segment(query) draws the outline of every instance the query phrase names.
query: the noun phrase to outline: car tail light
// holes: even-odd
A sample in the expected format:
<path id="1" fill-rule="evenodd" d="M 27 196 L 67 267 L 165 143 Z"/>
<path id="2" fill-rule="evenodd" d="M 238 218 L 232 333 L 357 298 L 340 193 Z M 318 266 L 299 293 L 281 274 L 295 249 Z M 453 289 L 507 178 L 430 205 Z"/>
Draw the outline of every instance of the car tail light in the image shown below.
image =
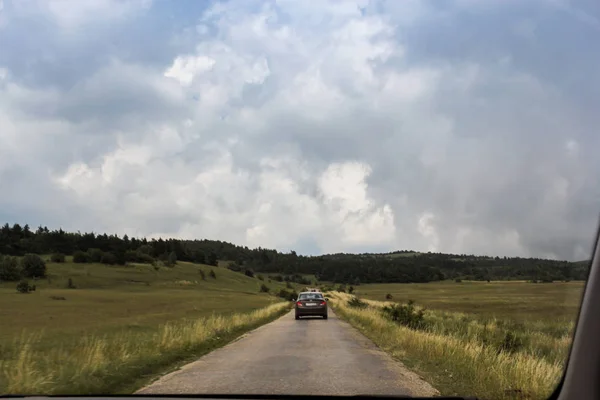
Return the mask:
<path id="1" fill-rule="evenodd" d="M 302 303 L 299 301 L 298 302 L 297 300 L 296 305 L 300 307 L 302 306 Z"/>
<path id="2" fill-rule="evenodd" d="M 319 304 L 322 306 L 326 305 L 326 301 L 323 301 Z"/>

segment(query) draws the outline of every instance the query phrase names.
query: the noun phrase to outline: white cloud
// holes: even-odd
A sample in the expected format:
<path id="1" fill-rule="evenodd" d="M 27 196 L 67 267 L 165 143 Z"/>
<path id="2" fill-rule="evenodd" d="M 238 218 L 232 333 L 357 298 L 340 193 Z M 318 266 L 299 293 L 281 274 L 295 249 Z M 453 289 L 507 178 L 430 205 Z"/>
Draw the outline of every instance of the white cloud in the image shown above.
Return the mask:
<path id="1" fill-rule="evenodd" d="M 57 84 L 42 60 L 32 60 L 30 68 L 17 69 L 0 56 L 0 128 L 0 184 L 7 185 L 9 174 L 32 178 L 17 193 L 0 201 L 5 209 L 15 211 L 17 202 L 27 199 L 29 215 L 10 211 L 8 216 L 35 225 L 49 219 L 48 206 L 66 208 L 51 217 L 65 228 L 145 235 L 220 239 L 248 245 L 323 252 L 407 249 L 469 253 L 579 257 L 592 236 L 598 163 L 589 151 L 599 142 L 590 133 L 598 117 L 577 107 L 580 100 L 559 81 L 546 78 L 547 70 L 524 69 L 522 53 L 479 46 L 473 37 L 473 51 L 464 57 L 426 52 L 443 42 L 440 52 L 453 50 L 453 36 L 435 41 L 439 34 L 429 23 L 435 19 L 451 26 L 468 5 L 450 10 L 434 9 L 421 2 L 317 2 L 280 1 L 269 3 L 218 3 L 190 18 L 196 26 L 176 26 L 157 61 L 153 52 L 135 53 L 142 44 L 105 56 L 96 64 L 54 56 L 77 72 L 78 79 Z M 78 29 L 92 23 L 104 24 L 129 18 L 133 27 L 140 12 L 159 13 L 147 4 L 106 1 L 78 3 L 40 3 L 36 6 L 64 29 Z M 506 38 L 514 38 L 514 32 L 529 36 L 541 23 L 532 16 L 516 26 L 507 24 Z M 53 197 L 44 205 L 26 194 L 40 185 Z M 487 10 L 502 4 L 477 7 L 478 18 L 494 26 Z M 94 30 L 78 39 L 94 43 Z M 161 30 L 154 38 L 153 47 L 165 35 Z"/>

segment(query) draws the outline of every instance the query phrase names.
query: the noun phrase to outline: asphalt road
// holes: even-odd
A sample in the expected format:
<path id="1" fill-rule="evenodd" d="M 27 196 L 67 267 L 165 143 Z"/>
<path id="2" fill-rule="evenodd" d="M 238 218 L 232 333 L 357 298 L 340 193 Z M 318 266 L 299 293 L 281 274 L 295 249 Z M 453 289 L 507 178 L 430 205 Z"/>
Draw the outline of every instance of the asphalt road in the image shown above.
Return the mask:
<path id="1" fill-rule="evenodd" d="M 256 394 L 349 395 L 367 394 L 390 395 L 431 396 L 438 394 L 435 389 L 378 348 L 369 340 L 329 310 L 329 320 L 319 318 L 295 320 L 292 312 L 245 335 L 224 347 L 216 350 L 164 377 L 137 392 L 141 394 Z"/>

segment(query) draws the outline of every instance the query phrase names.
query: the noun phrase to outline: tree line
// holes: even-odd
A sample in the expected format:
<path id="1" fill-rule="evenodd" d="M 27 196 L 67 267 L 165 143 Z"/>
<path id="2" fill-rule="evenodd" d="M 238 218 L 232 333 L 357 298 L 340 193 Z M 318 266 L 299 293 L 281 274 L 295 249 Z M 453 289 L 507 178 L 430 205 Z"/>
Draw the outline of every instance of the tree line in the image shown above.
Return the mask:
<path id="1" fill-rule="evenodd" d="M 0 255 L 23 256 L 27 254 L 42 254 L 73 255 L 74 262 L 103 262 L 107 264 L 125 264 L 129 262 L 162 262 L 169 265 L 177 260 L 216 265 L 218 260 L 230 261 L 229 268 L 246 274 L 257 272 L 287 276 L 313 275 L 320 281 L 357 285 L 361 283 L 390 283 L 427 282 L 451 279 L 458 280 L 529 280 L 538 282 L 586 280 L 589 266 L 587 262 L 573 262 L 535 258 L 505 257 L 491 257 L 462 254 L 458 255 L 438 253 L 419 253 L 406 250 L 383 254 L 350 254 L 344 253 L 315 256 L 302 256 L 293 251 L 285 253 L 272 249 L 259 248 L 253 249 L 222 241 L 206 240 L 151 239 L 93 233 L 67 232 L 61 229 L 53 230 L 41 226 L 33 231 L 28 225 L 6 224 L 0 228 Z"/>

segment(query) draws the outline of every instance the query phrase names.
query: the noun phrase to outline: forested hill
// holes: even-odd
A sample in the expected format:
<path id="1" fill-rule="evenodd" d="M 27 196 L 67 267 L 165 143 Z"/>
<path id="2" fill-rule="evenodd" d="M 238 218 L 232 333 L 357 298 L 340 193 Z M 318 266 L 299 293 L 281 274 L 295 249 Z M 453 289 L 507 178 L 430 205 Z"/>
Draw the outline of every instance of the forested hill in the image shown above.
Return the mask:
<path id="1" fill-rule="evenodd" d="M 588 263 L 560 261 L 532 258 L 489 257 L 462 254 L 458 255 L 435 253 L 419 253 L 406 250 L 383 254 L 331 254 L 319 256 L 299 256 L 293 251 L 286 253 L 264 248 L 252 249 L 221 241 L 210 240 L 142 239 L 124 236 L 90 233 L 74 233 L 40 227 L 34 230 L 27 226 L 5 224 L 0 230 L 0 254 L 18 256 L 29 253 L 44 254 L 58 253 L 73 256 L 81 262 L 90 261 L 104 262 L 108 264 L 124 264 L 128 262 L 162 262 L 172 264 L 173 260 L 191 261 L 216 265 L 217 260 L 232 261 L 229 267 L 234 270 L 270 273 L 285 275 L 312 274 L 322 281 L 332 281 L 338 283 L 403 282 L 424 282 L 451 279 L 480 280 L 506 280 L 510 279 L 543 281 L 564 280 L 583 280 L 587 278 Z"/>

